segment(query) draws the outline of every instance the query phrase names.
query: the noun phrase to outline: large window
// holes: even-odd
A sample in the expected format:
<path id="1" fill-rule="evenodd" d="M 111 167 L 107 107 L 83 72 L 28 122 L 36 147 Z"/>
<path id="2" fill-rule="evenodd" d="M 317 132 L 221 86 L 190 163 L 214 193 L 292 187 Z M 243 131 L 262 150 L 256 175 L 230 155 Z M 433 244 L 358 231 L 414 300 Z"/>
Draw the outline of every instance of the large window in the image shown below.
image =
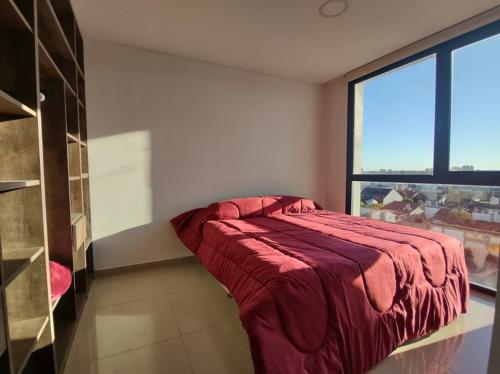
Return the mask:
<path id="1" fill-rule="evenodd" d="M 349 83 L 349 147 L 347 188 L 348 204 L 347 209 L 352 214 L 445 233 L 462 241 L 464 245 L 467 265 L 472 283 L 482 288 L 496 290 L 500 243 L 500 20 L 476 31 L 466 34 Z"/>

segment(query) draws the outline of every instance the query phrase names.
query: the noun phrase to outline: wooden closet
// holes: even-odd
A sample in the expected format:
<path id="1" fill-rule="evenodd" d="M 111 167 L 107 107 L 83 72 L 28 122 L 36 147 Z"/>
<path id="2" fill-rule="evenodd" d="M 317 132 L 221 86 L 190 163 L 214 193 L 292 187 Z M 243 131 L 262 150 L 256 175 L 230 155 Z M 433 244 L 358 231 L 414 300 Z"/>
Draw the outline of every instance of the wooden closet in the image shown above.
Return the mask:
<path id="1" fill-rule="evenodd" d="M 69 0 L 0 0 L 0 295 L 0 373 L 62 373 L 80 314 L 93 279 L 93 268 L 85 96 L 85 80 L 83 58 L 83 42 Z M 51 300 L 49 261 L 55 261 L 71 270 L 73 277 L 69 291 L 57 300 Z"/>

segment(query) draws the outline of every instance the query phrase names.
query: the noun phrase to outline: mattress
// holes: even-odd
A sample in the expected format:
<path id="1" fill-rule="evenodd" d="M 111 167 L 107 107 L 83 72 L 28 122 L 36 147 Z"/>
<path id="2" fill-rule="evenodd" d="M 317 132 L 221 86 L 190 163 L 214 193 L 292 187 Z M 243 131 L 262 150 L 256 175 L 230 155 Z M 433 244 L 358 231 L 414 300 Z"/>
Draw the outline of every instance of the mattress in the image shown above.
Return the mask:
<path id="1" fill-rule="evenodd" d="M 216 278 L 227 287 L 240 307 L 240 319 L 248 334 L 256 373 L 365 373 L 406 341 L 427 335 L 450 323 L 467 310 L 469 295 L 468 276 L 461 241 L 439 233 L 327 211 L 311 200 L 286 196 L 264 196 L 217 202 L 206 208 L 189 211 L 172 220 L 178 236 Z"/>

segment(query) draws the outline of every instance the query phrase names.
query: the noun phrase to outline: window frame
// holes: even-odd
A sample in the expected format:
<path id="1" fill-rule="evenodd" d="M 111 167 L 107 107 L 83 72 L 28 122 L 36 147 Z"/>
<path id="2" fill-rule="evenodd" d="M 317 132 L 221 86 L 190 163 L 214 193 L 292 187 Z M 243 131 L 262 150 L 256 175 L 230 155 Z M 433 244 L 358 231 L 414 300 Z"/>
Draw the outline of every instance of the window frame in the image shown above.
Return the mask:
<path id="1" fill-rule="evenodd" d="M 494 22 L 397 61 L 363 76 L 348 82 L 347 147 L 346 206 L 346 213 L 351 214 L 352 186 L 353 182 L 366 182 L 411 183 L 456 185 L 493 186 L 500 186 L 500 171 L 450 171 L 451 100 L 452 90 L 452 54 L 455 50 L 491 37 L 500 33 L 500 20 Z M 355 120 L 354 116 L 355 98 L 355 88 L 356 84 L 381 75 L 416 61 L 436 54 L 436 71 L 434 147 L 433 174 L 353 174 L 354 160 L 354 140 Z M 495 290 L 470 282 L 472 287 L 491 294 L 496 294 Z"/>

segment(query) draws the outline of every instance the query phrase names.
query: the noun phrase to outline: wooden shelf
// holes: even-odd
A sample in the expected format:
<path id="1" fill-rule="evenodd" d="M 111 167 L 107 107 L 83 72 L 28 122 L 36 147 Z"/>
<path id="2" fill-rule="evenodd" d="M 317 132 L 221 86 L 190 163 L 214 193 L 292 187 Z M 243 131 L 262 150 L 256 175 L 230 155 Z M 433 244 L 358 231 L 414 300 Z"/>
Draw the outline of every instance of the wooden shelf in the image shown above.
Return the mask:
<path id="1" fill-rule="evenodd" d="M 39 52 L 39 61 L 40 69 L 41 73 L 53 78 L 60 78 L 64 80 L 66 79 L 51 56 L 47 50 L 45 46 L 41 40 L 38 40 Z"/>
<path id="2" fill-rule="evenodd" d="M 12 30 L 28 30 L 32 32 L 31 26 L 17 6 L 13 0 L 2 0 L 0 3 L 0 23 L 5 27 Z"/>
<path id="3" fill-rule="evenodd" d="M 51 308 L 52 312 L 54 311 L 59 303 L 59 302 L 61 299 L 61 297 L 58 297 L 58 298 L 54 300 L 51 304 Z"/>
<path id="4" fill-rule="evenodd" d="M 53 78 L 57 79 L 61 79 L 64 81 L 66 89 L 70 91 L 72 95 L 76 97 L 76 93 L 69 83 L 65 76 L 54 61 L 50 54 L 41 40 L 38 41 L 39 49 L 39 62 L 41 74 Z"/>
<path id="5" fill-rule="evenodd" d="M 37 186 L 41 184 L 39 180 L 11 180 L 9 181 L 0 181 L 0 193 L 2 193 L 12 191 L 19 189 Z"/>
<path id="6" fill-rule="evenodd" d="M 27 106 L 23 104 L 6 93 L 0 90 L 0 113 L 6 115 L 14 117 L 12 118 L 34 117 L 36 116 L 36 112 Z"/>
<path id="7" fill-rule="evenodd" d="M 39 33 L 46 37 L 42 39 L 49 51 L 51 50 L 57 53 L 58 56 L 68 61 L 75 61 L 75 58 L 62 27 L 51 3 L 50 0 L 38 0 L 38 10 L 39 26 L 41 33 Z"/>
<path id="8" fill-rule="evenodd" d="M 82 76 L 84 77 L 84 69 L 83 40 L 78 24 L 78 23 L 75 19 L 76 43 L 76 54 L 77 66 Z"/>
<path id="9" fill-rule="evenodd" d="M 0 321 L 5 319 L 5 339 L 0 341 L 0 373 L 17 374 L 28 372 L 59 374 L 64 372 L 64 364 L 93 278 L 93 254 L 90 211 L 83 41 L 69 0 L 0 0 L 0 119 L 0 225 L 2 229 L 0 241 Z M 72 269 L 73 285 L 64 296 L 53 301 L 50 297 L 48 266 L 48 258 Z M 39 101 L 40 92 L 44 92 L 49 100 Z"/>
<path id="10" fill-rule="evenodd" d="M 88 248 L 89 248 L 92 241 L 91 239 L 85 239 L 84 246 L 85 252 L 86 252 Z"/>
<path id="11" fill-rule="evenodd" d="M 15 373 L 21 373 L 43 332 L 49 321 L 49 316 L 41 317 L 10 322 L 11 355 L 13 359 L 13 366 Z"/>
<path id="12" fill-rule="evenodd" d="M 44 252 L 44 247 L 34 247 L 32 248 L 27 248 L 7 250 L 4 249 L 2 254 L 3 258 L 3 262 L 4 282 L 3 287 L 6 287 L 22 272 Z"/>
<path id="13" fill-rule="evenodd" d="M 64 367 L 65 363 L 66 362 L 77 327 L 78 317 L 76 321 L 69 320 L 65 320 L 55 321 L 54 325 L 55 329 L 55 337 L 54 346 L 56 355 L 57 367 Z M 77 313 L 79 317 L 80 314 Z"/>
<path id="14" fill-rule="evenodd" d="M 70 143 L 79 142 L 78 138 L 75 136 L 69 133 L 67 133 L 68 142 Z"/>
<path id="15" fill-rule="evenodd" d="M 71 5 L 69 0 L 51 0 L 51 5 L 52 5 L 58 20 L 61 26 L 65 36 L 69 43 L 71 49 L 74 55 L 76 53 L 75 36 L 75 18 L 73 14 Z"/>
<path id="16" fill-rule="evenodd" d="M 72 213 L 71 216 L 71 223 L 72 225 L 78 221 L 82 216 L 83 218 L 83 214 L 79 213 Z"/>

